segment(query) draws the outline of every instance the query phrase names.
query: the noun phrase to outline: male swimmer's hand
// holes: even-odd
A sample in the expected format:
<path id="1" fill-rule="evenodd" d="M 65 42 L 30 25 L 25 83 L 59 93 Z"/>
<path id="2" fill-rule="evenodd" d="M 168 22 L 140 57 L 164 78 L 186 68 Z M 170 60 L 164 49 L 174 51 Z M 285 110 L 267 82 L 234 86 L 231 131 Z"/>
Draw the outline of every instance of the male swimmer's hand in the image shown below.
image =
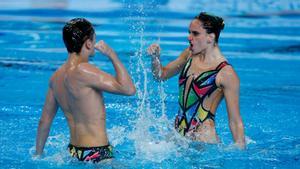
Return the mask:
<path id="1" fill-rule="evenodd" d="M 110 57 L 114 52 L 111 47 L 110 47 L 102 40 L 99 41 L 99 42 L 95 44 L 95 49 L 96 49 L 103 54 L 103 55 L 108 56 Z"/>
<path id="2" fill-rule="evenodd" d="M 148 51 L 147 49 L 148 55 L 149 55 L 154 58 L 157 57 L 161 56 L 160 55 L 160 51 L 161 49 L 159 45 L 157 44 L 153 44 L 149 46 Z"/>

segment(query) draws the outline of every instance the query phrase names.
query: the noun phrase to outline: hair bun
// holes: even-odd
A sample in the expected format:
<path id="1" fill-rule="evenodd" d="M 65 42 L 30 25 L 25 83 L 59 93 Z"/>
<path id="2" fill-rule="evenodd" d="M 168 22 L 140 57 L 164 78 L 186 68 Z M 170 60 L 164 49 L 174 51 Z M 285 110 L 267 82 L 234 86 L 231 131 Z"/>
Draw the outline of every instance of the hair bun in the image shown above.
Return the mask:
<path id="1" fill-rule="evenodd" d="M 223 30 L 225 26 L 225 25 L 223 18 L 221 23 L 220 21 L 220 30 Z"/>

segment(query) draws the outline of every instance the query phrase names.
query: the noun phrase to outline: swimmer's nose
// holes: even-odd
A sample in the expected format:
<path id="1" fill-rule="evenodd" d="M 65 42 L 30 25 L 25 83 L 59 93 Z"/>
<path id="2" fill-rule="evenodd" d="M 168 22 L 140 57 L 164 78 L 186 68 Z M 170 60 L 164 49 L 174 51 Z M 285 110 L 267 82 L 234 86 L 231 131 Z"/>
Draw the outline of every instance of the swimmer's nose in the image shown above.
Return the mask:
<path id="1" fill-rule="evenodd" d="M 188 37 L 188 41 L 192 41 L 192 37 L 189 33 Z"/>

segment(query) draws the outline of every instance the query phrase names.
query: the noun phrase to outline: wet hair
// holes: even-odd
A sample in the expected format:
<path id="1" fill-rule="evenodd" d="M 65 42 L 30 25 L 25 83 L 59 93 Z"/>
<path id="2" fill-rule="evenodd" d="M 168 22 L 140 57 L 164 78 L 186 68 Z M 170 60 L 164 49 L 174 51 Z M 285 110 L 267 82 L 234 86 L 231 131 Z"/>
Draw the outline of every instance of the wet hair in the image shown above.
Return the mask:
<path id="1" fill-rule="evenodd" d="M 225 25 L 224 22 L 224 20 L 220 17 L 206 13 L 207 12 L 201 12 L 200 14 L 195 17 L 195 19 L 197 19 L 203 23 L 203 27 L 206 31 L 208 34 L 213 33 L 215 34 L 215 42 L 218 43 L 218 41 L 221 30 L 223 30 Z"/>
<path id="2" fill-rule="evenodd" d="M 74 53 L 72 52 L 80 53 L 82 47 L 84 43 L 87 39 L 93 40 L 94 34 L 95 32 L 93 27 L 91 23 L 87 20 L 83 18 L 75 18 L 66 23 L 66 24 L 63 28 L 63 40 L 66 47 L 69 53 Z"/>

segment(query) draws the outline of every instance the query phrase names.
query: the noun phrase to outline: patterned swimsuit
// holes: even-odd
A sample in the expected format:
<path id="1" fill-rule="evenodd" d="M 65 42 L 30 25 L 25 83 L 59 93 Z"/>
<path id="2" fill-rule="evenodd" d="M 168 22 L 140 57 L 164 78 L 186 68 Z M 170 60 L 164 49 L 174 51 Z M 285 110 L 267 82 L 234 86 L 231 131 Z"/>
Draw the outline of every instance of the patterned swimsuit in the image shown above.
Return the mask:
<path id="1" fill-rule="evenodd" d="M 180 75 L 179 80 L 179 105 L 180 107 L 177 115 L 175 121 L 175 128 L 181 135 L 185 136 L 187 133 L 195 131 L 203 122 L 209 119 L 214 121 L 215 115 L 210 112 L 210 110 L 206 110 L 203 106 L 203 103 L 206 97 L 211 95 L 218 87 L 215 82 L 217 74 L 221 69 L 227 65 L 230 65 L 226 61 L 222 62 L 213 70 L 206 71 L 202 73 L 197 77 L 192 79 L 190 86 L 186 86 L 188 80 L 191 75 L 187 76 L 187 73 L 190 67 L 192 62 L 192 58 L 190 58 L 184 67 Z M 185 93 L 188 95 L 185 97 Z"/>

